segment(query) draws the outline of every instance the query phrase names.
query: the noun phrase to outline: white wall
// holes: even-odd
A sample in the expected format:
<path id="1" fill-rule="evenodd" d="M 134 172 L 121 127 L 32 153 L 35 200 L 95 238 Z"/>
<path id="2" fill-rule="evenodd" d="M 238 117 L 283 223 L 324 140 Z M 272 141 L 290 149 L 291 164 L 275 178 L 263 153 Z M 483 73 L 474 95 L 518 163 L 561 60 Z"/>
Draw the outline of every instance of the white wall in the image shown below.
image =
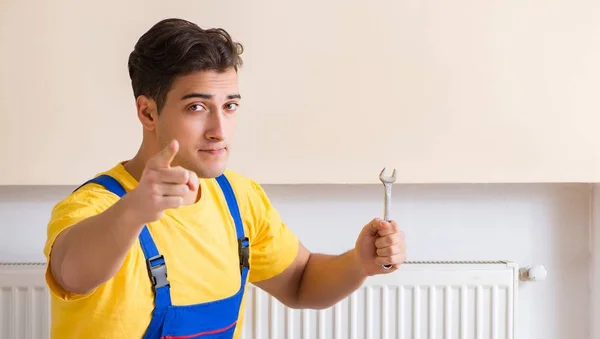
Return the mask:
<path id="1" fill-rule="evenodd" d="M 392 216 L 406 229 L 410 260 L 512 260 L 522 265 L 542 264 L 548 269 L 547 281 L 523 284 L 520 291 L 519 339 L 583 339 L 589 336 L 589 266 L 591 261 L 588 248 L 592 189 L 589 185 L 441 185 L 395 186 Z M 309 248 L 316 251 L 339 252 L 351 248 L 362 225 L 382 213 L 382 190 L 380 186 L 266 186 L 267 191 L 285 219 Z M 72 187 L 45 187 L 41 188 L 21 187 L 0 188 L 0 261 L 38 261 L 43 259 L 42 251 L 45 235 L 45 225 L 53 203 L 69 192 Z"/>

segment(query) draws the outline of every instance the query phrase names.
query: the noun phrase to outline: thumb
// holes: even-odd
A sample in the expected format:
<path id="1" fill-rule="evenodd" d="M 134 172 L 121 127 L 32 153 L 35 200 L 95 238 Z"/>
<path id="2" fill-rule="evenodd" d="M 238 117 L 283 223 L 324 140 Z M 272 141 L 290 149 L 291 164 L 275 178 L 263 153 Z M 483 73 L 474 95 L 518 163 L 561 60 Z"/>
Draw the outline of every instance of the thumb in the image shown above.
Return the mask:
<path id="1" fill-rule="evenodd" d="M 370 229 L 373 235 L 374 234 L 385 235 L 386 231 L 392 228 L 390 223 L 378 218 L 377 218 L 372 221 L 370 225 L 371 225 Z"/>
<path id="2" fill-rule="evenodd" d="M 178 151 L 179 147 L 177 140 L 173 140 L 150 160 L 151 166 L 158 168 L 168 168 L 173 160 Z"/>

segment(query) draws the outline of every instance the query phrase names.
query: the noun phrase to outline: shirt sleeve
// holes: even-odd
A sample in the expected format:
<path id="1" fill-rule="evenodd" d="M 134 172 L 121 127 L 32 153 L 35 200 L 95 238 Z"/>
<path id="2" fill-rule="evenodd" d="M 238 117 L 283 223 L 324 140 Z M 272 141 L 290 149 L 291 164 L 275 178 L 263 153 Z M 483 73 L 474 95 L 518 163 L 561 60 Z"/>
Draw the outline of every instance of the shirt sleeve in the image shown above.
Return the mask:
<path id="1" fill-rule="evenodd" d="M 254 236 L 251 240 L 250 268 L 249 279 L 250 282 L 256 282 L 274 277 L 285 270 L 292 263 L 296 257 L 298 252 L 299 244 L 297 237 L 286 225 L 282 220 L 280 214 L 272 204 L 261 186 L 257 182 L 252 182 L 252 196 L 249 202 L 253 217 L 253 230 Z"/>
<path id="2" fill-rule="evenodd" d="M 73 193 L 58 203 L 53 207 L 47 229 L 47 237 L 43 251 L 47 262 L 45 277 L 48 287 L 52 295 L 62 300 L 74 300 L 82 298 L 86 296 L 68 292 L 61 288 L 59 284 L 54 279 L 50 269 L 50 259 L 52 248 L 57 237 L 65 230 L 79 222 L 89 217 L 93 216 L 102 212 L 106 209 L 118 199 L 116 196 L 114 198 L 105 190 L 94 184 L 88 184 L 88 185 Z"/>

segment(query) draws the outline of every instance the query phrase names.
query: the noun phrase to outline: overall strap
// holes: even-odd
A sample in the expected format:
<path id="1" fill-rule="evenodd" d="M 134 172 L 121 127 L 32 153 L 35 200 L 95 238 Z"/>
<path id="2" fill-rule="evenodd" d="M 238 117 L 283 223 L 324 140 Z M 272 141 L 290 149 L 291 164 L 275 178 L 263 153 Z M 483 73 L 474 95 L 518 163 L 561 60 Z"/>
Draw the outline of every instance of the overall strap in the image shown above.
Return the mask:
<path id="1" fill-rule="evenodd" d="M 146 225 L 145 224 L 139 236 L 140 244 L 145 256 L 147 269 L 155 295 L 155 306 L 151 322 L 149 326 L 145 337 L 153 338 L 158 334 L 162 325 L 167 309 L 171 304 L 170 287 L 169 283 L 167 279 L 166 263 L 163 256 L 159 254 L 158 250 L 152 238 Z M 114 178 L 108 175 L 103 174 L 88 181 L 77 188 L 76 190 L 89 183 L 95 183 L 103 186 L 108 190 L 121 198 L 126 194 L 126 191 L 120 183 Z"/>
<path id="2" fill-rule="evenodd" d="M 110 176 L 105 174 L 103 174 L 91 179 L 90 179 L 75 189 L 74 192 L 87 184 L 92 183 L 98 184 L 104 187 L 109 191 L 121 198 L 126 194 L 125 190 L 122 186 L 117 180 Z"/>
<path id="3" fill-rule="evenodd" d="M 242 218 L 241 217 L 238 204 L 233 189 L 224 174 L 223 174 L 216 178 L 216 179 L 225 197 L 229 210 L 234 222 L 236 230 L 236 234 L 238 242 L 238 248 L 240 272 L 242 274 L 241 289 L 243 289 L 246 279 L 244 279 L 248 272 L 249 268 L 249 240 L 245 235 Z"/>
<path id="4" fill-rule="evenodd" d="M 167 268 L 165 258 L 159 253 L 147 227 L 145 225 L 139 236 L 140 244 L 146 259 L 146 265 L 154 293 L 154 308 L 151 320 L 146 331 L 144 338 L 159 338 L 168 308 L 172 304 L 170 292 L 170 284 L 167 278 Z"/>

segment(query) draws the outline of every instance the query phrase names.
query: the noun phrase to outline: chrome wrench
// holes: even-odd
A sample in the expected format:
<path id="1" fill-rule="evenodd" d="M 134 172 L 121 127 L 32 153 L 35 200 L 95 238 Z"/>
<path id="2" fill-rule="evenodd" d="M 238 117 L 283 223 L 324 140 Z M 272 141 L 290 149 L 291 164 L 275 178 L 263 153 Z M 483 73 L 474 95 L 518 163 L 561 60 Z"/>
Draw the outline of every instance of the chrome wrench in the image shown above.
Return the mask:
<path id="1" fill-rule="evenodd" d="M 389 223 L 391 220 L 389 216 L 390 206 L 391 201 L 392 185 L 396 179 L 396 170 L 395 168 L 390 176 L 385 174 L 386 169 L 385 166 L 381 172 L 380 171 L 379 177 L 380 181 L 384 184 L 384 220 Z M 388 270 L 392 268 L 392 265 L 381 265 L 382 269 Z"/>

